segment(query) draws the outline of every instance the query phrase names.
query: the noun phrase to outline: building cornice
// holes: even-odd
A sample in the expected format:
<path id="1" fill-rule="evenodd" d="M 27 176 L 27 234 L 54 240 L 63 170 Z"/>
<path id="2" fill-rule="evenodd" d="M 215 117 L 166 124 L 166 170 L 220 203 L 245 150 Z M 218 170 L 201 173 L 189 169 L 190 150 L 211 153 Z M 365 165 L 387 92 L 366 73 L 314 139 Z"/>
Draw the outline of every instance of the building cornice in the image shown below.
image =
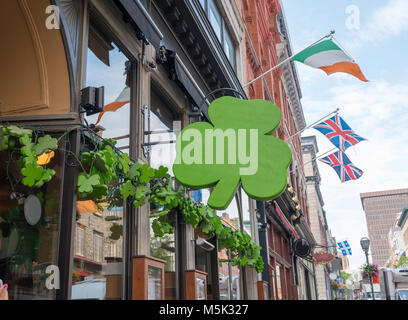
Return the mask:
<path id="1" fill-rule="evenodd" d="M 288 63 L 283 64 L 282 69 L 282 79 L 288 95 L 290 108 L 294 117 L 297 130 L 300 131 L 306 127 L 306 123 L 301 103 L 302 94 L 300 88 L 299 81 L 295 65 L 293 61 L 289 61 Z M 285 49 L 282 56 L 280 57 L 280 61 L 289 58 L 292 54 L 290 39 L 282 6 L 281 5 L 281 9 L 278 13 L 276 18 L 279 25 L 280 32 L 284 39 L 285 44 Z"/>

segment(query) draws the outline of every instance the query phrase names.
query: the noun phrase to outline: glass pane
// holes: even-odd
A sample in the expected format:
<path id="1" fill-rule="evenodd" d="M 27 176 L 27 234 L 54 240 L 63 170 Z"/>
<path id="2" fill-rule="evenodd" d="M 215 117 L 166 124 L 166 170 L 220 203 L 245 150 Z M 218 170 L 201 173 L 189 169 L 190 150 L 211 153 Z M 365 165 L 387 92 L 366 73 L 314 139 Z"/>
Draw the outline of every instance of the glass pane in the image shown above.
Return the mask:
<path id="1" fill-rule="evenodd" d="M 129 141 L 130 111 L 130 88 L 126 82 L 127 78 L 125 71 L 125 65 L 128 60 L 126 56 L 113 44 L 114 49 L 109 52 L 110 67 L 103 62 L 88 48 L 87 55 L 86 86 L 99 87 L 104 86 L 104 93 L 105 111 L 114 108 L 115 112 L 105 112 L 98 124 L 101 128 L 103 138 L 120 138 L 116 145 L 118 148 L 125 147 L 121 150 L 128 153 L 129 149 Z M 100 113 L 85 117 L 89 124 L 95 124 L 98 120 Z"/>
<path id="2" fill-rule="evenodd" d="M 222 41 L 221 36 L 221 16 L 216 6 L 213 1 L 214 0 L 209 0 L 209 19 L 210 23 L 214 30 L 219 40 Z"/>
<path id="3" fill-rule="evenodd" d="M 219 275 L 219 279 L 220 297 L 221 300 L 235 300 L 240 299 L 240 270 L 238 266 L 232 266 L 232 264 L 228 262 L 222 262 L 229 259 L 227 250 L 224 249 L 218 252 L 219 266 L 218 271 Z"/>
<path id="4" fill-rule="evenodd" d="M 177 299 L 176 264 L 175 234 L 167 234 L 162 237 L 155 237 L 152 229 L 150 226 L 150 255 L 166 261 L 165 266 L 165 300 L 172 300 Z M 168 167 L 170 175 L 173 175 L 172 168 L 176 153 L 175 143 L 167 143 L 171 140 L 176 140 L 175 133 L 154 133 L 150 135 L 150 142 L 154 142 L 161 141 L 166 143 L 151 146 L 150 159 L 150 167 L 157 168 L 161 165 Z M 151 97 L 150 122 L 150 131 L 168 130 L 172 130 L 175 117 L 168 107 L 168 104 L 163 97 L 159 94 L 157 89 L 152 86 Z M 176 215 L 172 213 L 167 216 L 174 230 L 176 230 Z M 151 205 L 150 208 L 152 214 L 161 210 Z"/>
<path id="5" fill-rule="evenodd" d="M 224 210 L 217 211 L 217 215 L 221 217 L 227 224 L 238 230 L 240 229 L 239 219 L 239 215 L 238 210 L 236 198 L 234 197 L 228 207 Z"/>
<path id="6" fill-rule="evenodd" d="M 176 294 L 176 264 L 175 241 L 175 234 L 167 234 L 162 237 L 155 237 L 151 227 L 150 250 L 150 255 L 152 256 L 166 261 L 164 271 L 165 269 L 165 278 L 164 282 L 165 288 L 165 300 L 173 300 L 177 299 Z"/>
<path id="7" fill-rule="evenodd" d="M 205 294 L 205 280 L 197 277 L 196 280 L 196 294 L 197 300 L 204 300 L 206 299 Z"/>
<path id="8" fill-rule="evenodd" d="M 123 267 L 122 263 L 123 255 L 123 207 L 110 207 L 109 203 L 101 202 L 98 203 L 94 200 L 81 200 L 77 202 L 77 226 L 75 234 L 75 241 L 76 245 L 73 263 L 72 286 L 71 299 L 86 299 L 117 300 L 122 298 L 122 281 Z"/>
<path id="9" fill-rule="evenodd" d="M 160 300 L 161 298 L 161 291 L 162 289 L 161 285 L 162 278 L 161 280 L 162 275 L 162 271 L 161 269 L 150 266 L 148 266 L 148 300 Z"/>
<path id="10" fill-rule="evenodd" d="M 78 200 L 76 204 L 77 214 L 76 220 L 75 239 L 76 247 L 73 259 L 71 299 L 86 299 L 115 300 L 122 299 L 123 252 L 124 248 L 123 233 L 124 210 L 122 201 L 114 196 L 116 191 L 110 188 L 108 197 L 103 199 L 83 198 L 78 193 Z M 104 43 L 104 47 L 110 46 L 109 50 L 103 51 L 94 49 L 99 47 L 94 43 L 88 42 L 92 50 L 88 49 L 86 76 L 86 82 L 87 86 L 99 87 L 104 86 L 105 111 L 98 125 L 101 131 L 98 133 L 104 138 L 118 138 L 117 147 L 128 153 L 129 147 L 130 103 L 130 84 L 125 73 L 125 64 L 128 64 L 128 58 L 112 43 Z M 89 124 L 98 122 L 99 113 L 85 117 Z M 92 41 L 102 41 L 93 39 Z"/>
<path id="11" fill-rule="evenodd" d="M 244 190 L 241 190 L 242 198 L 242 209 L 243 221 L 244 231 L 250 235 L 252 235 L 251 228 L 251 220 L 249 202 L 250 200 Z"/>
<path id="12" fill-rule="evenodd" d="M 282 292 L 281 279 L 281 267 L 278 263 L 276 266 L 276 278 L 277 292 L 277 296 L 278 300 L 282 300 L 283 298 Z"/>
<path id="13" fill-rule="evenodd" d="M 4 182 L 0 186 L 0 278 L 4 284 L 8 284 L 9 300 L 26 300 L 55 299 L 55 289 L 47 284 L 48 277 L 53 273 L 46 267 L 57 268 L 57 257 L 60 204 L 62 171 L 64 163 L 64 154 L 60 151 L 55 151 L 55 155 L 47 166 L 56 172 L 49 183 L 44 184 L 40 189 L 28 188 L 18 182 L 21 178 L 20 168 L 15 164 L 19 155 L 6 152 L 0 152 L 0 181 Z M 33 211 L 34 206 L 30 205 L 24 210 L 24 201 L 34 201 L 38 203 L 42 211 Z M 10 197 L 13 191 L 22 202 Z M 11 188 L 9 180 L 11 180 L 15 189 Z M 39 217 L 39 220 L 31 220 L 35 216 Z M 51 284 L 56 284 L 53 280 Z"/>
<path id="14" fill-rule="evenodd" d="M 228 31 L 225 28 L 224 30 L 224 50 L 230 62 L 234 69 L 236 69 L 236 57 L 235 48 L 232 41 Z"/>
<path id="15" fill-rule="evenodd" d="M 271 298 L 275 300 L 276 299 L 275 284 L 275 274 L 274 269 L 271 269 L 270 273 L 271 285 Z"/>
<path id="16" fill-rule="evenodd" d="M 150 142 L 152 143 L 150 155 L 150 166 L 154 168 L 158 168 L 162 165 L 169 169 L 169 174 L 173 176 L 172 168 L 176 155 L 176 143 L 175 145 L 176 135 L 172 132 L 163 132 L 173 130 L 173 121 L 176 120 L 174 115 L 168 108 L 166 103 L 163 98 L 158 95 L 153 89 L 151 95 L 150 127 L 151 134 L 150 135 Z M 161 144 L 154 145 L 155 142 L 161 142 Z"/>

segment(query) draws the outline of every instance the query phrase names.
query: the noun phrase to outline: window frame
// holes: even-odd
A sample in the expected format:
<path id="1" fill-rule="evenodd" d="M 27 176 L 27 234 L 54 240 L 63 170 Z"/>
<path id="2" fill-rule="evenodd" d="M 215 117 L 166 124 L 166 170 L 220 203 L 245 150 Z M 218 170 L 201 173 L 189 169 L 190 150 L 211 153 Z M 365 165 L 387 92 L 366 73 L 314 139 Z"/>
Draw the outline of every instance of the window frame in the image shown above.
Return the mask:
<path id="1" fill-rule="evenodd" d="M 93 233 L 93 260 L 98 263 L 103 263 L 104 249 L 104 237 L 102 233 L 95 231 Z M 96 240 L 99 236 L 101 240 L 101 247 L 99 251 L 100 256 L 100 260 L 98 260 L 96 254 L 97 250 L 96 246 L 97 242 Z"/>
<path id="2" fill-rule="evenodd" d="M 212 28 L 221 46 L 223 51 L 235 72 L 237 72 L 237 43 L 235 42 L 231 32 L 228 27 L 226 23 L 225 18 L 217 4 L 215 0 L 199 0 L 200 8 L 204 11 L 205 15 L 208 20 L 209 24 L 212 26 L 210 19 L 210 4 L 214 7 L 217 12 L 219 16 L 221 21 L 220 32 L 220 39 L 218 36 L 214 28 Z M 231 43 L 233 49 L 232 51 L 234 55 L 232 60 L 231 60 L 229 51 L 228 54 L 225 49 L 225 37 L 224 33 L 226 33 Z M 203 7 L 202 1 L 206 5 Z"/>
<path id="3" fill-rule="evenodd" d="M 86 227 L 81 225 L 78 222 L 76 225 L 75 235 L 74 233 L 75 243 L 75 256 L 82 257 L 86 258 Z M 83 254 L 79 254 L 78 251 L 78 231 L 79 229 L 82 230 L 83 234 L 83 239 L 82 250 Z"/>

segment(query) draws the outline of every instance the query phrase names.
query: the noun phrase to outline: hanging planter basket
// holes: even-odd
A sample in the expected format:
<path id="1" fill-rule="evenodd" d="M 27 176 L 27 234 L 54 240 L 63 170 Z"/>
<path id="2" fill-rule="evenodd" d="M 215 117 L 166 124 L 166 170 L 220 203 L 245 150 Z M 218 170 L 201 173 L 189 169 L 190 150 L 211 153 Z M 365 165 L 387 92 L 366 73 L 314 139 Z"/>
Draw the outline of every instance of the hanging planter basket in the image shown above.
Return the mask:
<path id="1" fill-rule="evenodd" d="M 364 264 L 362 270 L 362 275 L 364 279 L 375 278 L 377 278 L 379 274 L 378 264 Z"/>

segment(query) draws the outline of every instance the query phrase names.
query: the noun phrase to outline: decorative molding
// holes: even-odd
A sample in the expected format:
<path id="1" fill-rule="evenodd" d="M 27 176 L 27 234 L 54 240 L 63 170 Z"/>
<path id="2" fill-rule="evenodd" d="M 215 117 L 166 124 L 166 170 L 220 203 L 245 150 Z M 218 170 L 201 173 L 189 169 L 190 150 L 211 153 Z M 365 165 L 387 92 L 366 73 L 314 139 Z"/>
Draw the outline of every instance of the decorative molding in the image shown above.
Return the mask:
<path id="1" fill-rule="evenodd" d="M 288 96 L 290 101 L 289 105 L 293 114 L 296 126 L 298 131 L 302 130 L 306 127 L 306 123 L 303 112 L 302 106 L 300 100 L 302 96 L 301 92 L 295 64 L 291 61 L 288 63 L 285 63 L 282 67 L 282 78 L 284 85 L 285 90 Z M 286 41 L 286 50 L 284 50 L 284 54 L 280 57 L 280 61 L 281 61 L 289 57 L 292 53 L 289 36 L 283 12 L 282 13 L 282 9 L 278 14 L 276 19 L 285 41 Z"/>
<path id="2" fill-rule="evenodd" d="M 61 9 L 61 13 L 64 17 L 63 21 L 65 25 L 67 33 L 71 41 L 73 58 L 77 59 L 78 54 L 79 36 L 80 27 L 81 23 L 80 19 L 81 13 L 81 9 L 77 1 L 73 0 L 57 0 L 58 5 Z"/>
<path id="3" fill-rule="evenodd" d="M 48 77 L 46 66 L 45 56 L 43 47 L 38 29 L 36 25 L 35 20 L 28 4 L 26 0 L 18 0 L 18 4 L 25 18 L 27 27 L 31 37 L 34 51 L 36 56 L 37 62 L 40 90 L 40 100 L 27 104 L 16 106 L 7 106 L 5 111 L 3 105 L 1 108 L 1 114 L 5 115 L 18 112 L 22 112 L 28 110 L 32 110 L 45 109 L 49 107 Z"/>

